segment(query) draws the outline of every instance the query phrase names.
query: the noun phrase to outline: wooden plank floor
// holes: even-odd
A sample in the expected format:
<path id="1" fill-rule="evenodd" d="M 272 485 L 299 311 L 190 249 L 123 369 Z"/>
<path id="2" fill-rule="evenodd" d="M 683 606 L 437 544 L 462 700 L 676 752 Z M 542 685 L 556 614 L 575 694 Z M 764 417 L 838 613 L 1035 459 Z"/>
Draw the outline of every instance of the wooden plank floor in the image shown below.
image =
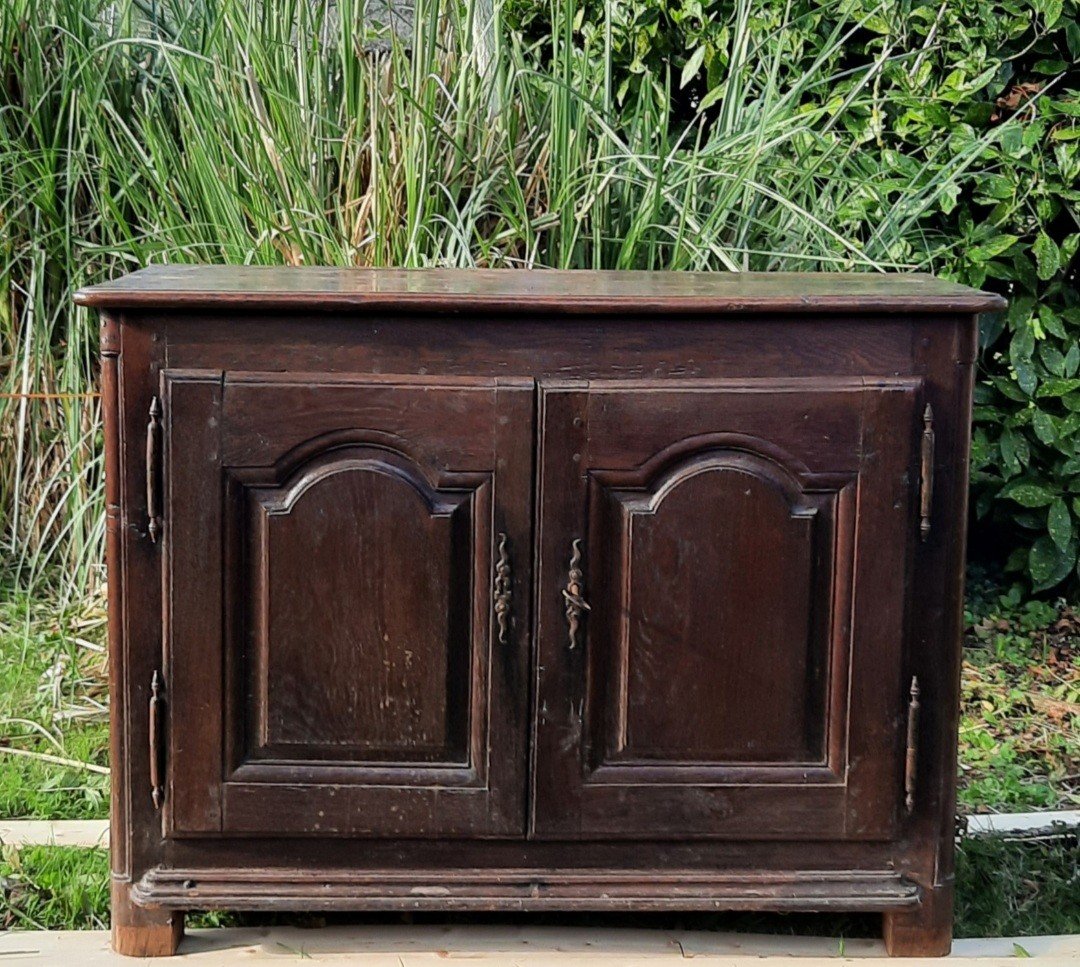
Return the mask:
<path id="1" fill-rule="evenodd" d="M 801 967 L 857 959 L 861 966 L 926 967 L 942 961 L 931 959 L 886 960 L 880 941 L 846 941 L 842 956 L 836 939 L 753 936 L 705 932 L 543 927 L 395 925 L 305 928 L 247 928 L 192 931 L 184 939 L 178 958 L 168 961 L 223 967 L 233 965 L 303 963 L 349 964 L 358 967 L 433 967 L 455 961 L 468 963 L 470 967 L 657 967 L 691 959 L 695 967 L 750 967 L 752 958 L 798 958 Z M 145 961 L 119 957 L 110 951 L 106 932 L 10 932 L 0 935 L 0 963 L 23 966 L 44 965 L 70 967 L 121 967 Z M 1080 936 L 1019 939 L 1032 967 L 1075 967 L 1080 961 Z M 1022 954 L 1015 950 L 1011 939 L 958 941 L 950 958 L 982 967 L 1015 967 Z"/>

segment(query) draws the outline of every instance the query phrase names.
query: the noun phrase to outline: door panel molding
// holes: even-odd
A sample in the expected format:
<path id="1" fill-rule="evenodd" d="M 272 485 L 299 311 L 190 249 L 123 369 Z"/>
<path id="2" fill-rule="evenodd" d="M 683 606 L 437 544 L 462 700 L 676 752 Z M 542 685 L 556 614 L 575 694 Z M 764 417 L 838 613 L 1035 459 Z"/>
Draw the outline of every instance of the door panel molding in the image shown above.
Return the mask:
<path id="1" fill-rule="evenodd" d="M 413 461 L 395 450 L 336 441 L 332 449 L 310 450 L 306 463 L 294 464 L 287 477 L 250 468 L 225 471 L 247 523 L 245 545 L 254 553 L 246 568 L 250 640 L 230 650 L 250 657 L 239 677 L 244 692 L 233 707 L 247 711 L 247 724 L 234 723 L 229 730 L 248 737 L 234 753 L 233 771 L 269 782 L 291 773 L 273 768 L 298 760 L 308 763 L 309 781 L 318 782 L 327 769 L 336 777 L 348 766 L 350 781 L 397 782 L 393 765 L 427 769 L 412 776 L 417 783 L 445 784 L 449 767 L 463 770 L 469 784 L 482 786 L 485 772 L 486 720 L 484 700 L 456 686 L 483 685 L 484 677 L 470 673 L 472 654 L 483 647 L 484 627 L 471 627 L 472 575 L 485 573 L 489 563 L 492 473 L 440 473 L 434 488 Z M 300 559 L 299 569 L 287 567 L 295 555 L 274 549 L 275 527 L 305 528 L 294 520 L 304 499 L 318 500 L 318 489 L 336 486 L 340 493 L 327 495 L 314 512 L 328 518 L 337 505 L 356 509 L 333 529 L 357 529 L 354 542 L 333 548 L 332 559 L 348 572 L 327 603 L 339 613 L 338 630 L 364 649 L 380 649 L 380 637 L 409 643 L 403 655 L 374 654 L 372 667 L 350 666 L 351 649 L 335 658 L 334 668 L 323 669 L 327 682 L 319 687 L 318 672 L 298 662 L 276 695 L 290 707 L 281 724 L 308 723 L 311 738 L 272 736 L 271 691 L 272 644 L 283 632 L 271 630 L 273 602 L 285 599 L 283 619 L 305 612 L 304 590 L 312 562 Z M 354 592 L 359 604 L 361 584 L 385 583 L 387 593 L 426 605 L 395 617 L 349 606 Z M 315 741 L 318 730 L 337 721 L 344 733 L 362 719 L 376 725 L 384 741 Z M 442 744 L 424 734 L 441 728 L 415 699 L 441 691 L 440 677 L 446 677 Z M 387 522 L 383 529 L 359 528 L 364 514 Z M 446 602 L 424 597 L 438 585 L 449 589 Z M 403 669 L 392 683 L 379 665 Z M 360 707 L 378 704 L 378 715 L 362 717 Z M 371 559 L 391 564 L 369 574 Z M 271 590 L 270 562 L 278 562 Z M 310 706 L 304 714 L 292 706 L 305 702 Z M 447 653 L 440 654 L 437 642 L 445 638 Z M 390 619 L 399 627 L 378 631 Z M 403 744 L 385 744 L 397 736 Z"/>
<path id="2" fill-rule="evenodd" d="M 173 643 L 169 777 L 179 791 L 166 818 L 167 835 L 521 836 L 524 828 L 526 673 L 529 642 L 527 595 L 519 595 L 506 643 L 493 648 L 490 582 L 496 533 L 507 532 L 518 556 L 515 579 L 529 581 L 530 532 L 516 508 L 530 505 L 534 385 L 531 380 L 338 378 L 291 381 L 274 374 L 218 374 L 195 395 L 168 371 L 163 381 L 190 404 L 165 413 L 174 437 L 212 427 L 222 445 L 200 448 L 197 464 L 168 466 L 178 505 L 171 516 L 178 543 L 201 548 L 202 567 L 184 565 L 187 584 L 167 586 L 173 612 L 188 620 L 197 614 L 208 634 Z M 202 687 L 197 695 L 184 683 L 196 675 Z"/>
<path id="3" fill-rule="evenodd" d="M 836 640 L 831 601 L 850 601 L 849 574 L 834 571 L 833 553 L 838 505 L 849 524 L 855 504 L 842 496 L 855 480 L 855 474 L 813 474 L 804 466 L 791 470 L 792 460 L 778 448 L 741 434 L 706 434 L 668 448 L 639 467 L 623 472 L 590 469 L 588 509 L 593 547 L 614 541 L 617 548 L 602 557 L 596 577 L 603 590 L 593 594 L 594 611 L 612 602 L 605 635 L 603 613 L 593 616 L 593 629 L 605 637 L 610 659 L 606 674 L 598 674 L 593 684 L 608 695 L 594 694 L 592 705 L 609 710 L 607 721 L 593 720 L 589 782 L 625 783 L 640 769 L 642 782 L 742 782 L 751 777 L 764 782 L 843 782 L 843 764 L 836 754 L 844 746 L 843 716 L 826 716 L 824 704 L 842 705 L 846 689 L 847 643 Z M 760 743 L 762 720 L 754 721 L 741 740 L 748 754 L 724 756 L 720 750 L 684 748 L 673 757 L 629 739 L 631 707 L 649 712 L 656 724 L 687 705 L 688 695 L 679 704 L 655 694 L 632 701 L 629 687 L 632 641 L 659 634 L 658 622 L 665 627 L 669 645 L 679 649 L 693 648 L 701 629 L 692 630 L 693 615 L 665 607 L 666 593 L 660 593 L 644 626 L 632 619 L 631 601 L 647 593 L 651 585 L 702 579 L 703 574 L 686 574 L 679 563 L 680 547 L 667 546 L 667 568 L 634 567 L 634 547 L 663 526 L 664 503 L 679 500 L 679 488 L 734 476 L 749 499 L 757 489 L 765 503 L 765 520 L 793 532 L 787 545 L 773 548 L 773 557 L 804 557 L 787 575 L 793 581 L 805 580 L 806 614 L 791 616 L 787 599 L 796 589 L 786 585 L 758 608 L 783 618 L 788 635 L 804 623 L 809 642 L 817 648 L 818 667 L 815 682 L 792 675 L 790 694 L 765 696 L 792 702 L 817 701 L 823 706 L 816 716 L 807 708 L 807 726 L 820 719 L 825 726 L 804 753 L 780 755 L 778 746 L 800 726 L 797 720 L 772 722 L 774 755 Z M 704 681 L 739 659 L 729 647 L 702 660 L 698 678 Z M 753 685 L 736 677 L 704 689 L 720 696 Z M 672 535 L 669 545 L 721 536 L 699 533 Z M 687 721 L 681 730 L 699 741 L 710 734 Z M 727 720 L 723 730 L 728 736 L 739 723 Z M 651 659 L 663 660 L 664 645 L 658 646 Z M 712 560 L 712 567 L 723 567 L 723 560 Z"/>
<path id="4" fill-rule="evenodd" d="M 884 839 L 896 828 L 896 805 L 884 792 L 898 766 L 896 735 L 910 538 L 911 419 L 922 382 L 917 379 L 764 379 L 541 382 L 537 608 L 539 657 L 531 834 L 538 838 L 640 838 L 658 828 L 679 830 L 687 837 Z M 565 548 L 583 536 L 583 565 L 590 611 L 583 617 L 582 647 L 568 651 L 556 588 L 565 577 Z"/>

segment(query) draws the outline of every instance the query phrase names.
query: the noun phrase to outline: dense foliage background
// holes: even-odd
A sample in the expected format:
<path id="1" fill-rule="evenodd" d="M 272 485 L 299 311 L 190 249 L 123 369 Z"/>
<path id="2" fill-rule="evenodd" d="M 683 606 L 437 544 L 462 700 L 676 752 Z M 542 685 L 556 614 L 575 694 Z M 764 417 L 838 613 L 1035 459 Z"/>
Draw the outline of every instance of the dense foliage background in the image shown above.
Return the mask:
<path id="1" fill-rule="evenodd" d="M 861 0 L 610 0 L 417 3 L 411 37 L 379 32 L 355 0 L 158 0 L 9 0 L 0 9 L 0 427 L 0 528 L 11 567 L 21 581 L 65 579 L 67 590 L 82 591 L 97 576 L 101 545 L 99 407 L 94 394 L 96 334 L 88 314 L 70 305 L 72 288 L 153 261 L 755 269 L 930 270 L 1011 296 L 1008 315 L 985 319 L 972 467 L 981 552 L 1008 560 L 1038 591 L 1075 586 L 1080 525 L 1080 310 L 1076 271 L 1080 224 L 1080 0 L 944 0 L 939 4 Z"/>
<path id="2" fill-rule="evenodd" d="M 587 0 L 576 10 L 576 28 L 584 43 L 607 38 L 620 102 L 660 81 L 679 113 L 721 117 L 736 60 L 755 54 L 739 48 L 743 33 L 784 47 L 776 82 L 790 85 L 824 58 L 840 84 L 815 96 L 836 101 L 865 80 L 857 68 L 872 59 L 884 60 L 871 100 L 843 113 L 842 124 L 867 150 L 873 177 L 932 173 L 939 163 L 936 149 L 942 142 L 960 144 L 1000 127 L 1002 136 L 987 143 L 973 169 L 974 178 L 950 186 L 917 230 L 940 235 L 932 263 L 940 274 L 977 287 L 993 288 L 1010 296 L 1008 315 L 984 320 L 983 377 L 976 398 L 973 477 L 980 549 L 1028 576 L 1036 591 L 1075 582 L 1080 516 L 1080 302 L 1076 253 L 1080 239 L 1080 6 L 1077 0 L 962 0 L 954 2 L 770 2 L 737 11 L 729 0 L 632 0 L 622 3 Z M 541 41 L 558 21 L 560 10 L 541 0 L 508 0 L 508 18 L 513 27 Z M 832 30 L 858 23 L 840 48 L 829 45 Z"/>

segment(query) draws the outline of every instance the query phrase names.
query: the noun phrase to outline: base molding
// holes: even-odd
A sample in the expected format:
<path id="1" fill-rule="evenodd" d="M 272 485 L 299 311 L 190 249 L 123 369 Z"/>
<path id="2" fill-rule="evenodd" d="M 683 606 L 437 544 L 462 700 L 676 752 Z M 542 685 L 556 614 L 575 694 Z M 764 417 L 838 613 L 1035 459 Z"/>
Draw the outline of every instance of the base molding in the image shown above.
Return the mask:
<path id="1" fill-rule="evenodd" d="M 821 912 L 831 910 L 878 912 L 918 909 L 921 901 L 921 887 L 897 874 L 859 871 L 743 872 L 659 871 L 444 870 L 190 869 L 155 868 L 147 872 L 131 889 L 133 902 L 174 909 L 305 910 L 527 911 L 532 910 L 745 910 Z"/>

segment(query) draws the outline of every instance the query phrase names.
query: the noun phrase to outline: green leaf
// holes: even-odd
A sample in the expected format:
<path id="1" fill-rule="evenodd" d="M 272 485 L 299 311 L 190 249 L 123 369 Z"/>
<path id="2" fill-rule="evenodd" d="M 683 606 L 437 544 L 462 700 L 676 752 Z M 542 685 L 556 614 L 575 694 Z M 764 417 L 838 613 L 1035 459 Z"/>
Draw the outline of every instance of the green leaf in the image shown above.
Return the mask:
<path id="1" fill-rule="evenodd" d="M 961 188 L 958 183 L 949 183 L 944 185 L 939 196 L 938 201 L 942 211 L 947 214 L 954 210 L 960 195 Z"/>
<path id="2" fill-rule="evenodd" d="M 1044 331 L 1063 339 L 1068 338 L 1067 334 L 1062 321 L 1050 306 L 1043 305 L 1039 307 L 1038 314 L 1038 318 L 1039 324 Z"/>
<path id="3" fill-rule="evenodd" d="M 980 179 L 977 190 L 981 194 L 992 199 L 1009 199 L 1013 197 L 1015 187 L 1013 181 L 1005 176 L 993 174 Z"/>
<path id="4" fill-rule="evenodd" d="M 1048 29 L 1054 26 L 1061 17 L 1063 10 L 1063 0 L 1036 0 L 1035 6 L 1043 16 L 1044 26 Z"/>
<path id="5" fill-rule="evenodd" d="M 1056 496 L 1054 492 L 1043 486 L 1024 480 L 1018 480 L 1006 485 L 997 495 L 1002 499 L 1007 498 L 1025 507 L 1031 508 L 1044 507 L 1049 505 L 1054 501 Z"/>
<path id="6" fill-rule="evenodd" d="M 1070 19 L 1065 28 L 1066 38 L 1067 44 L 1071 55 L 1076 59 L 1080 59 L 1080 26 L 1075 19 Z"/>
<path id="7" fill-rule="evenodd" d="M 1051 445 L 1057 440 L 1057 430 L 1052 417 L 1044 411 L 1040 410 L 1036 410 L 1034 414 L 1032 422 L 1034 431 L 1037 438 L 1045 445 Z"/>
<path id="8" fill-rule="evenodd" d="M 706 51 L 706 45 L 701 45 L 693 52 L 686 62 L 682 70 L 680 82 L 680 89 L 685 87 L 696 77 L 703 63 Z"/>
<path id="9" fill-rule="evenodd" d="M 1066 354 L 1064 362 L 1064 371 L 1067 377 L 1073 377 L 1080 368 L 1080 342 L 1074 341 Z"/>
<path id="10" fill-rule="evenodd" d="M 698 108 L 699 112 L 703 112 L 718 102 L 723 95 L 725 89 L 724 85 L 718 85 L 710 90 L 706 96 L 701 101 Z"/>
<path id="11" fill-rule="evenodd" d="M 1057 246 L 1045 231 L 1040 231 L 1032 247 L 1036 259 L 1037 273 L 1039 278 L 1044 281 L 1051 279 L 1058 271 L 1060 267 L 1060 258 Z"/>
<path id="12" fill-rule="evenodd" d="M 1070 436 L 1080 430 L 1080 412 L 1070 412 L 1064 419 L 1060 420 L 1057 427 L 1058 433 L 1058 443 L 1060 444 L 1064 438 Z"/>
<path id="13" fill-rule="evenodd" d="M 1034 392 L 1038 385 L 1038 375 L 1030 359 L 1030 356 L 1014 358 L 1013 363 L 1016 373 L 1016 379 L 1019 386 L 1024 392 L 1030 394 Z"/>
<path id="14" fill-rule="evenodd" d="M 1061 377 L 1065 377 L 1065 356 L 1056 346 L 1044 341 L 1039 350 L 1039 354 L 1042 361 L 1047 370 L 1056 376 Z"/>
<path id="15" fill-rule="evenodd" d="M 1027 395 L 1018 387 L 1014 381 L 1001 377 L 997 377 L 992 380 L 993 385 L 999 392 L 1010 400 L 1017 402 L 1026 403 L 1028 399 Z"/>
<path id="16" fill-rule="evenodd" d="M 998 442 L 998 446 L 1001 454 L 1003 466 L 1003 476 L 1007 479 L 1020 473 L 1022 468 L 1016 452 L 1016 445 L 1017 435 L 1007 428 L 1001 435 Z"/>
<path id="17" fill-rule="evenodd" d="M 1045 590 L 1061 582 L 1071 571 L 1076 558 L 1076 548 L 1075 541 L 1069 543 L 1068 547 L 1063 549 L 1058 547 L 1049 536 L 1044 535 L 1034 542 L 1031 548 L 1028 559 L 1028 567 L 1036 591 Z"/>
<path id="18" fill-rule="evenodd" d="M 1015 957 L 1020 958 L 1030 958 L 1031 954 L 1022 946 L 1020 944 L 1013 942 L 1013 952 Z"/>
<path id="19" fill-rule="evenodd" d="M 1006 429 L 1002 432 L 999 442 L 999 446 L 1005 466 L 1006 476 L 1014 476 L 1020 473 L 1023 467 L 1027 465 L 1030 459 L 1030 451 L 1026 440 L 1022 434 L 1016 433 L 1010 429 Z"/>
<path id="20" fill-rule="evenodd" d="M 1044 381 L 1039 387 L 1035 394 L 1037 398 L 1058 397 L 1064 396 L 1080 388 L 1080 378 L 1070 378 L 1066 379 L 1049 379 Z"/>
<path id="21" fill-rule="evenodd" d="M 1058 497 L 1050 506 L 1047 523 L 1049 535 L 1058 548 L 1064 550 L 1068 545 L 1072 537 L 1072 518 L 1068 507 L 1064 499 Z"/>
<path id="22" fill-rule="evenodd" d="M 993 237 L 984 242 L 969 249 L 967 255 L 974 261 L 986 261 L 1007 251 L 1017 240 L 1017 236 L 1001 234 Z"/>

